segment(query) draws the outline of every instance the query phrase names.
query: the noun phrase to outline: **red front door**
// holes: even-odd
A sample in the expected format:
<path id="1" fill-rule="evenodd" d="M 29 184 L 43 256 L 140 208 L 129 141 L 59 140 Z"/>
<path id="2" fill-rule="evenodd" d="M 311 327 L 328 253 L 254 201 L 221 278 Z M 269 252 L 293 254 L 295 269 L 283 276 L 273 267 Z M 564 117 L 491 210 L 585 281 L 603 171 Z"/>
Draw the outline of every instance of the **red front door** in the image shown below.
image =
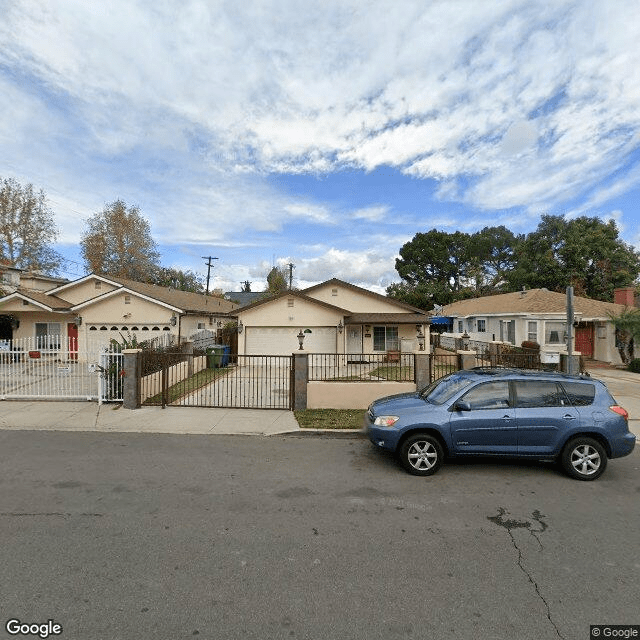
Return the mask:
<path id="1" fill-rule="evenodd" d="M 68 323 L 67 328 L 69 356 L 69 359 L 77 360 L 78 354 L 78 326 L 74 323 Z"/>
<path id="2" fill-rule="evenodd" d="M 577 327 L 575 337 L 575 349 L 587 358 L 593 357 L 594 341 L 594 328 L 593 324 L 590 324 Z"/>

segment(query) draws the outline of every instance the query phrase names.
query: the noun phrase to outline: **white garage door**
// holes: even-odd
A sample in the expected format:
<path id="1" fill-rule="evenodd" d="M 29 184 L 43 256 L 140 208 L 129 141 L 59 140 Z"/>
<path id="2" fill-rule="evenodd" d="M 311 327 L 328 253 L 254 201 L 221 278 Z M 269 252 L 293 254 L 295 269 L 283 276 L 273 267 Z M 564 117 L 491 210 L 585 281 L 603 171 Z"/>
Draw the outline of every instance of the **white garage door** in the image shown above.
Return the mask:
<path id="1" fill-rule="evenodd" d="M 249 355 L 290 355 L 299 348 L 297 336 L 300 329 L 269 328 L 249 327 L 245 329 L 246 334 L 245 353 Z M 336 327 L 316 327 L 311 329 L 311 333 L 306 333 L 304 341 L 304 351 L 319 353 L 336 353 Z"/>

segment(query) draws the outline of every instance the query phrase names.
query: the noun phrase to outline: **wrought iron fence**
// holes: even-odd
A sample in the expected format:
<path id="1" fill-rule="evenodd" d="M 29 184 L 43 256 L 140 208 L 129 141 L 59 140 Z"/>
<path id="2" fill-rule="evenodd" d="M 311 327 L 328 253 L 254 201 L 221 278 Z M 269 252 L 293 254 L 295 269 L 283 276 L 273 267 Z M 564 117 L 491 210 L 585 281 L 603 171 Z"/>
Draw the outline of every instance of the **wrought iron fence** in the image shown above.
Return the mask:
<path id="1" fill-rule="evenodd" d="M 292 408 L 291 390 L 292 356 L 233 355 L 221 360 L 219 354 L 194 354 L 174 353 L 154 354 L 143 352 L 141 356 L 142 373 L 141 386 L 141 401 L 144 405 L 240 408 L 261 408 L 288 409 Z"/>
<path id="2" fill-rule="evenodd" d="M 459 369 L 459 360 L 457 354 L 450 354 L 434 353 L 429 355 L 429 380 L 432 382 Z"/>
<path id="3" fill-rule="evenodd" d="M 309 354 L 308 381 L 354 382 L 365 381 L 369 382 L 376 381 L 415 382 L 415 359 L 413 353 L 389 352 L 391 353 L 359 354 L 343 354 L 315 353 Z"/>

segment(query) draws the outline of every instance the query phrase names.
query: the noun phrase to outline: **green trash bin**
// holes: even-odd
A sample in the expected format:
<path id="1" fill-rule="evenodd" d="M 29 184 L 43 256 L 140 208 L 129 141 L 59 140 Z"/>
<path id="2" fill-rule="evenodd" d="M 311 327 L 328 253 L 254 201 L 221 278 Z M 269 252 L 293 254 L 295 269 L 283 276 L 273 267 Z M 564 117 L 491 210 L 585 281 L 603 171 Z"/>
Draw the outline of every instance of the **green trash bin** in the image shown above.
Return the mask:
<path id="1" fill-rule="evenodd" d="M 208 368 L 220 368 L 224 351 L 222 346 L 214 346 L 206 349 L 207 355 L 207 364 Z"/>

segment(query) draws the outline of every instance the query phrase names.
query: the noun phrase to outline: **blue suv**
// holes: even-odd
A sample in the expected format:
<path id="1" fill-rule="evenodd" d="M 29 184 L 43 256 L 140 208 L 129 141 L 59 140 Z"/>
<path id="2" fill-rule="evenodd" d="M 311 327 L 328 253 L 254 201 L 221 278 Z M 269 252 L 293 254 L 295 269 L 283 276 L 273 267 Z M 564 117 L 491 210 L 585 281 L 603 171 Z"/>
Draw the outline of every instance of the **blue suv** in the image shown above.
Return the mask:
<path id="1" fill-rule="evenodd" d="M 369 407 L 364 420 L 368 437 L 378 447 L 395 452 L 404 468 L 413 475 L 429 476 L 439 469 L 445 457 L 484 456 L 506 456 L 560 462 L 569 475 L 580 480 L 594 480 L 604 473 L 608 458 L 627 456 L 634 448 L 636 436 L 628 430 L 628 412 L 618 405 L 603 383 L 583 375 L 572 376 L 560 373 L 512 369 L 476 369 L 458 371 L 438 380 L 420 392 L 400 394 L 377 399 Z"/>

